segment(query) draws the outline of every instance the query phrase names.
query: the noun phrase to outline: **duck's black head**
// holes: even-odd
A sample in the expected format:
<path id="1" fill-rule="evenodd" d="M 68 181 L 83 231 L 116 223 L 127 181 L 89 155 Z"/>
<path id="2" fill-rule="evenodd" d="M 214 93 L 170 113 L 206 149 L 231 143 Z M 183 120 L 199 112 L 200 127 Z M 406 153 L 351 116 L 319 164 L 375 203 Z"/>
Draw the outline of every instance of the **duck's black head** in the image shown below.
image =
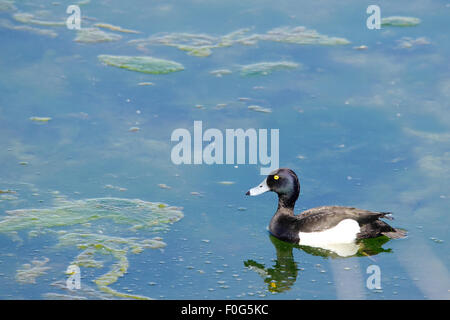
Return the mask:
<path id="1" fill-rule="evenodd" d="M 286 168 L 281 168 L 271 172 L 261 184 L 249 190 L 245 195 L 255 196 L 263 193 L 268 191 L 272 191 L 277 193 L 279 197 L 279 206 L 287 208 L 294 208 L 295 203 L 298 198 L 300 191 L 300 184 L 297 176 L 293 170 Z"/>

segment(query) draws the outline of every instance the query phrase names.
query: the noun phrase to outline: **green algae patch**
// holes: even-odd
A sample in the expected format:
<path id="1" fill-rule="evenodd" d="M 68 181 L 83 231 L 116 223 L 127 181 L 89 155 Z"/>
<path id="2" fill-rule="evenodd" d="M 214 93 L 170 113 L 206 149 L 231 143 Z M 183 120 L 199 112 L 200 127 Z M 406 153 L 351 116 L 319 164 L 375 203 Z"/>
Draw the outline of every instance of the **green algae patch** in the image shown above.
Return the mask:
<path id="1" fill-rule="evenodd" d="M 49 233 L 57 236 L 58 242 L 56 249 L 71 247 L 81 251 L 70 263 L 86 268 L 104 269 L 108 265 L 108 271 L 93 280 L 99 290 L 119 298 L 134 299 L 148 299 L 148 297 L 121 292 L 109 287 L 127 274 L 129 267 L 128 255 L 133 254 L 140 254 L 147 249 L 158 249 L 163 248 L 167 245 L 158 237 L 150 238 L 148 232 L 158 232 L 168 230 L 169 225 L 181 219 L 183 215 L 181 209 L 163 203 L 143 201 L 138 199 L 106 198 L 100 198 L 81 200 L 70 200 L 60 197 L 55 200 L 55 205 L 50 208 L 10 210 L 0 218 L 0 233 L 11 235 L 23 230 L 36 237 L 42 234 Z M 45 265 L 48 260 L 32 262 L 21 267 L 17 272 L 16 281 L 23 283 L 33 283 L 34 279 L 50 269 Z M 113 260 L 112 264 L 106 264 L 103 259 L 108 256 Z M 132 232 L 133 236 L 121 236 Z"/>
<path id="2" fill-rule="evenodd" d="M 163 248 L 167 245 L 160 240 L 152 239 L 148 239 L 140 240 L 136 238 L 129 238 L 95 234 L 68 233 L 60 237 L 60 246 L 77 246 L 85 250 L 76 257 L 72 263 L 82 267 L 103 268 L 103 263 L 93 258 L 97 255 L 111 255 L 115 261 L 107 272 L 94 280 L 100 290 L 121 298 L 136 299 L 149 299 L 148 297 L 123 293 L 108 287 L 116 282 L 127 273 L 129 266 L 129 262 L 127 256 L 130 252 L 137 255 L 147 248 L 155 249 L 159 248 Z"/>
<path id="3" fill-rule="evenodd" d="M 30 263 L 24 264 L 18 269 L 16 275 L 16 279 L 19 283 L 28 284 L 36 283 L 36 278 L 37 278 L 45 274 L 51 268 L 45 265 L 49 262 L 49 258 L 44 258 L 43 260 L 39 260 L 35 259 Z"/>
<path id="4" fill-rule="evenodd" d="M 29 119 L 34 122 L 46 123 L 50 121 L 53 118 L 49 117 L 39 117 L 33 116 L 35 117 L 30 117 Z"/>
<path id="5" fill-rule="evenodd" d="M 257 35 L 256 39 L 268 41 L 280 42 L 304 45 L 345 45 L 350 44 L 350 41 L 344 38 L 338 37 L 331 37 L 320 33 L 315 30 L 307 28 L 303 26 L 299 26 L 295 27 L 281 27 L 275 28 L 269 31 L 265 34 Z"/>
<path id="6" fill-rule="evenodd" d="M 9 189 L 3 190 L 0 189 L 0 194 L 15 194 L 16 192 L 12 190 Z"/>
<path id="7" fill-rule="evenodd" d="M 0 194 L 0 202 L 5 201 L 14 201 L 19 199 L 18 197 L 13 195 L 7 194 Z"/>
<path id="8" fill-rule="evenodd" d="M 74 40 L 75 42 L 84 43 L 97 43 L 117 41 L 123 38 L 122 37 L 122 36 L 104 31 L 97 28 L 82 28 L 77 32 L 77 36 Z"/>
<path id="9" fill-rule="evenodd" d="M 257 112 L 266 113 L 270 113 L 273 111 L 269 108 L 264 108 L 260 106 L 256 105 L 251 105 L 247 107 L 249 108 L 247 109 Z"/>
<path id="10" fill-rule="evenodd" d="M 430 42 L 427 38 L 423 37 L 416 38 L 416 39 L 408 37 L 403 37 L 402 39 L 398 40 L 397 39 L 398 44 L 397 48 L 404 49 L 408 49 L 413 48 L 419 46 L 425 45 L 429 45 L 431 43 Z"/>
<path id="11" fill-rule="evenodd" d="M 409 27 L 416 26 L 422 22 L 419 18 L 412 17 L 396 16 L 392 16 L 390 17 L 386 17 L 381 19 L 381 25 L 384 26 L 405 27 Z"/>
<path id="12" fill-rule="evenodd" d="M 156 85 L 152 82 L 139 82 L 138 85 L 141 86 L 153 86 Z"/>
<path id="13" fill-rule="evenodd" d="M 101 62 L 114 67 L 122 68 L 134 71 L 146 73 L 151 74 L 166 74 L 170 73 L 184 70 L 184 66 L 179 63 L 173 61 L 155 58 L 147 56 L 123 56 L 103 55 L 99 55 L 98 58 Z"/>
<path id="14" fill-rule="evenodd" d="M 20 13 L 15 13 L 13 16 L 14 20 L 26 24 L 32 24 L 41 26 L 45 26 L 56 27 L 54 26 L 61 27 L 65 27 L 66 25 L 65 21 L 52 21 L 42 20 L 36 19 L 35 15 L 28 13 L 18 12 Z"/>
<path id="15" fill-rule="evenodd" d="M 178 208 L 165 205 L 163 206 L 159 203 L 148 202 L 136 199 L 106 198 L 91 199 L 70 201 L 66 200 L 59 200 L 58 205 L 52 208 L 34 209 L 20 209 L 11 211 L 7 211 L 7 215 L 0 220 L 0 233 L 4 233 L 28 229 L 37 229 L 50 228 L 62 226 L 70 226 L 100 220 L 108 220 L 118 224 L 130 225 L 132 227 L 137 224 L 142 225 L 148 228 L 159 227 L 163 228 L 164 224 L 172 223 L 177 221 L 183 217 L 183 213 Z"/>
<path id="16" fill-rule="evenodd" d="M 23 31 L 32 33 L 40 35 L 48 36 L 52 38 L 54 38 L 58 36 L 58 34 L 52 30 L 33 27 L 28 25 L 16 25 L 5 19 L 0 19 L 0 27 L 12 30 L 19 31 Z"/>
<path id="17" fill-rule="evenodd" d="M 117 26 L 105 23 L 96 23 L 94 26 L 99 28 L 110 29 L 108 30 L 124 33 L 139 34 L 140 32 L 135 30 L 127 29 Z"/>
<path id="18" fill-rule="evenodd" d="M 135 44 L 140 50 L 149 45 L 161 45 L 170 46 L 186 52 L 190 55 L 200 57 L 207 57 L 212 54 L 213 49 L 219 48 L 230 47 L 237 44 L 249 46 L 256 45 L 260 41 L 267 41 L 306 45 L 346 45 L 350 43 L 347 39 L 338 37 L 332 37 L 321 34 L 314 30 L 301 26 L 295 27 L 278 27 L 261 34 L 257 33 L 251 34 L 249 33 L 251 29 L 247 28 L 239 29 L 228 34 L 216 36 L 205 34 L 181 33 L 175 33 L 157 34 L 147 38 L 130 40 L 129 43 Z"/>
<path id="19" fill-rule="evenodd" d="M 235 184 L 235 182 L 233 181 L 219 181 L 218 183 L 224 185 L 228 185 L 226 186 L 231 185 Z"/>
<path id="20" fill-rule="evenodd" d="M 232 74 L 232 71 L 228 69 L 218 69 L 216 70 L 210 71 L 209 73 L 217 77 L 223 77 L 221 76 Z"/>
<path id="21" fill-rule="evenodd" d="M 300 67 L 300 65 L 296 63 L 292 62 L 284 61 L 277 62 L 265 62 L 253 64 L 242 66 L 241 71 L 241 76 L 254 76 L 269 75 L 275 71 L 286 70 L 296 69 Z"/>
<path id="22" fill-rule="evenodd" d="M 0 0 L 0 12 L 3 11 L 16 10 L 16 7 L 14 5 L 14 1 L 10 0 Z"/>
<path id="23" fill-rule="evenodd" d="M 179 49 L 183 51 L 186 51 L 188 54 L 189 55 L 200 57 L 206 57 L 212 54 L 212 52 L 211 48 L 214 48 L 211 46 L 199 46 L 201 47 L 183 45 L 179 45 L 178 48 Z"/>

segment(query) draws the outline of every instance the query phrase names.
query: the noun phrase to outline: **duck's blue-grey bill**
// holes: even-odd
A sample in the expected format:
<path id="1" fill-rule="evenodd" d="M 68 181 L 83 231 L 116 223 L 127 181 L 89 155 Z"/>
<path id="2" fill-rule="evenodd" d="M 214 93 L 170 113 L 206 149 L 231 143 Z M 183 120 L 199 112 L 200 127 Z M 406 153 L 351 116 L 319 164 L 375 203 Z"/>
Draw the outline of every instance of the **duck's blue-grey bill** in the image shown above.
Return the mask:
<path id="1" fill-rule="evenodd" d="M 270 191 L 270 190 L 267 184 L 266 179 L 262 182 L 262 183 L 257 186 L 253 188 L 248 191 L 247 191 L 246 195 L 255 196 L 261 194 L 265 192 Z"/>

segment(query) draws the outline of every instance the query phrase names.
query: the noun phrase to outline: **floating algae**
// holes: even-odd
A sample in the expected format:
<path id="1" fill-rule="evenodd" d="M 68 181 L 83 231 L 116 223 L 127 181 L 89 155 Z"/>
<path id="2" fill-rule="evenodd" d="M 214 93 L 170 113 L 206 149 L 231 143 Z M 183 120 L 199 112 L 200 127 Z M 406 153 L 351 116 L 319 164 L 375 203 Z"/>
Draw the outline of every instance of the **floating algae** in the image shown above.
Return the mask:
<path id="1" fill-rule="evenodd" d="M 133 126 L 134 127 L 130 127 L 128 130 L 128 131 L 133 132 L 137 132 L 141 129 L 139 127 Z"/>
<path id="2" fill-rule="evenodd" d="M 368 48 L 368 46 L 364 45 L 359 45 L 361 46 L 357 46 L 353 47 L 353 49 L 361 51 L 363 50 L 367 50 Z"/>
<path id="3" fill-rule="evenodd" d="M 213 37 L 208 35 L 200 34 L 178 33 L 173 33 L 160 36 L 155 36 L 144 39 L 140 39 L 132 40 L 129 42 L 136 44 L 141 48 L 147 45 L 152 44 L 160 44 L 175 47 L 183 51 L 187 51 L 189 55 L 192 55 L 202 57 L 208 56 L 212 53 L 211 49 L 219 46 L 219 38 Z"/>
<path id="4" fill-rule="evenodd" d="M 5 201 L 12 201 L 20 199 L 16 196 L 7 194 L 0 194 L 0 202 Z"/>
<path id="5" fill-rule="evenodd" d="M 266 113 L 270 113 L 273 111 L 269 108 L 264 108 L 260 106 L 256 105 L 251 105 L 247 107 L 249 108 L 247 109 L 257 112 Z"/>
<path id="6" fill-rule="evenodd" d="M 109 42 L 121 40 L 122 36 L 111 33 L 106 32 L 101 30 L 97 28 L 83 28 L 79 30 L 78 30 L 76 38 L 74 40 L 75 42 L 86 43 L 94 43 Z"/>
<path id="7" fill-rule="evenodd" d="M 222 36 L 213 36 L 205 34 L 177 33 L 172 33 L 152 36 L 148 38 L 131 40 L 129 43 L 135 44 L 140 48 L 150 45 L 158 44 L 175 47 L 180 50 L 185 51 L 190 55 L 201 57 L 206 57 L 212 54 L 212 49 L 224 47 L 229 47 L 236 44 L 247 45 L 254 45 L 261 41 L 267 41 L 280 42 L 305 45 L 345 45 L 350 43 L 347 39 L 323 35 L 314 30 L 301 26 L 296 27 L 281 27 L 270 30 L 264 34 L 248 34 L 250 28 L 240 29 Z"/>
<path id="8" fill-rule="evenodd" d="M 381 25 L 384 26 L 406 27 L 408 27 L 415 26 L 421 23 L 421 19 L 413 17 L 395 16 L 390 16 L 392 17 L 386 17 L 381 19 Z"/>
<path id="9" fill-rule="evenodd" d="M 217 183 L 224 185 L 232 185 L 236 183 L 233 181 L 220 181 Z"/>
<path id="10" fill-rule="evenodd" d="M 184 70 L 184 66 L 176 62 L 167 60 L 159 59 L 147 56 L 123 56 L 103 55 L 99 55 L 98 59 L 105 64 L 134 71 L 152 74 L 165 74 L 173 72 L 180 71 Z"/>
<path id="11" fill-rule="evenodd" d="M 288 43 L 306 45 L 346 45 L 351 42 L 344 38 L 334 37 L 330 37 L 319 33 L 315 30 L 311 29 L 301 26 L 296 27 L 281 27 L 273 29 L 262 35 L 256 35 L 259 40 L 271 41 Z"/>
<path id="12" fill-rule="evenodd" d="M 50 267 L 45 266 L 49 260 L 47 257 L 42 260 L 38 260 L 36 259 L 31 261 L 31 264 L 23 264 L 21 268 L 17 270 L 16 276 L 16 280 L 21 283 L 28 284 L 32 283 L 36 283 L 36 278 L 45 274 Z"/>
<path id="13" fill-rule="evenodd" d="M 13 24 L 9 21 L 4 19 L 0 19 L 0 27 L 1 27 L 12 30 L 25 31 L 37 34 L 42 35 L 48 36 L 53 38 L 57 36 L 58 34 L 52 30 L 46 29 L 37 28 L 26 25 L 15 25 Z"/>
<path id="14" fill-rule="evenodd" d="M 214 47 L 206 46 L 197 47 L 195 46 L 180 45 L 178 46 L 177 46 L 180 50 L 188 52 L 189 55 L 200 57 L 206 57 L 212 54 L 212 52 L 211 48 L 213 48 Z"/>
<path id="15" fill-rule="evenodd" d="M 0 233 L 9 234 L 23 230 L 36 231 L 37 235 L 47 232 L 57 235 L 59 242 L 58 247 L 69 246 L 75 247 L 83 251 L 71 262 L 81 267 L 103 268 L 103 262 L 98 260 L 98 256 L 111 255 L 115 261 L 109 271 L 94 280 L 100 290 L 106 293 L 123 298 L 143 299 L 147 297 L 124 293 L 108 287 L 126 274 L 129 266 L 128 253 L 139 254 L 145 249 L 153 249 L 162 248 L 166 245 L 158 237 L 153 239 L 133 237 L 122 237 L 117 235 L 117 230 L 127 231 L 117 225 L 129 225 L 128 231 L 132 232 L 139 230 L 159 231 L 167 229 L 169 224 L 179 220 L 184 216 L 179 208 L 169 206 L 163 203 L 142 201 L 137 199 L 103 198 L 71 201 L 57 198 L 54 207 L 45 209 L 24 209 L 7 211 L 5 216 L 0 219 Z M 33 263 L 39 268 L 33 269 L 32 265 L 23 267 L 23 270 L 45 271 L 45 264 Z M 62 227 L 76 226 L 76 230 L 61 230 Z M 101 222 L 101 231 L 95 222 Z M 114 236 L 107 235 L 108 231 L 114 232 Z M 16 280 L 20 281 L 24 277 L 18 276 Z M 23 275 L 25 271 L 18 274 Z"/>
<path id="16" fill-rule="evenodd" d="M 16 192 L 12 190 L 9 189 L 3 190 L 0 189 L 0 194 L 15 194 Z"/>
<path id="17" fill-rule="evenodd" d="M 408 37 L 404 37 L 401 39 L 396 41 L 399 43 L 397 47 L 401 49 L 409 49 L 418 46 L 425 45 L 429 45 L 430 43 L 427 38 L 423 37 L 416 38 L 416 39 Z"/>
<path id="18" fill-rule="evenodd" d="M 57 199 L 58 206 L 46 209 L 21 209 L 10 211 L 6 211 L 8 215 L 3 217 L 0 221 L 0 233 L 4 233 L 28 229 L 41 229 L 62 226 L 70 226 L 100 220 L 109 220 L 115 223 L 134 226 L 137 224 L 150 228 L 156 227 L 160 230 L 164 230 L 164 224 L 172 223 L 177 221 L 183 217 L 182 212 L 178 208 L 165 205 L 161 208 L 161 203 L 148 202 L 136 199 L 106 198 L 94 198 L 96 199 L 76 200 L 72 201 Z"/>
<path id="19" fill-rule="evenodd" d="M 109 286 L 125 275 L 129 266 L 129 262 L 127 256 L 130 251 L 135 254 L 141 253 L 146 248 L 156 249 L 165 247 L 165 243 L 159 240 L 153 239 L 149 239 L 139 240 L 135 238 L 126 238 L 95 234 L 68 233 L 60 237 L 60 246 L 75 246 L 84 250 L 72 263 L 82 267 L 87 267 L 102 268 L 104 264 L 92 258 L 96 254 L 109 254 L 113 256 L 116 261 L 111 267 L 109 271 L 96 279 L 94 281 L 101 291 L 123 298 L 148 299 L 147 297 L 122 293 L 110 288 Z"/>
<path id="20" fill-rule="evenodd" d="M 62 27 L 66 26 L 66 25 L 65 21 L 52 21 L 40 20 L 36 19 L 34 15 L 30 13 L 24 13 L 20 12 L 13 15 L 13 18 L 17 21 L 26 24 L 32 24 L 42 26 L 55 26 Z"/>
<path id="21" fill-rule="evenodd" d="M 277 62 L 265 62 L 247 65 L 243 66 L 241 69 L 241 76 L 251 76 L 268 75 L 274 72 L 274 71 L 294 69 L 298 68 L 300 65 L 296 63 L 292 62 L 282 61 Z"/>
<path id="22" fill-rule="evenodd" d="M 111 189 L 123 192 L 128 190 L 126 189 L 128 188 L 124 188 L 122 187 L 116 186 L 109 184 L 108 184 L 103 187 L 106 189 Z"/>
<path id="23" fill-rule="evenodd" d="M 84 283 L 82 284 L 81 288 L 73 291 L 67 290 L 67 286 L 66 281 L 59 280 L 52 283 L 51 286 L 57 289 L 64 291 L 66 293 L 61 293 L 51 292 L 43 294 L 44 299 L 51 300 L 85 300 L 89 299 L 98 300 L 107 300 L 114 299 L 114 296 L 97 290 Z"/>
<path id="24" fill-rule="evenodd" d="M 217 77 L 222 77 L 223 75 L 227 75 L 232 74 L 232 71 L 228 69 L 220 69 L 216 70 L 210 71 L 210 74 L 215 75 Z"/>
<path id="25" fill-rule="evenodd" d="M 0 11 L 5 11 L 14 10 L 17 8 L 14 5 L 14 1 L 10 0 L 0 0 Z"/>
<path id="26" fill-rule="evenodd" d="M 105 23 L 97 23 L 93 26 L 100 28 L 104 28 L 113 31 L 125 33 L 139 34 L 141 32 L 129 29 L 125 29 L 119 26 L 117 26 Z"/>
<path id="27" fill-rule="evenodd" d="M 38 117 L 34 116 L 29 118 L 31 121 L 45 123 L 49 122 L 52 118 L 50 117 Z"/>

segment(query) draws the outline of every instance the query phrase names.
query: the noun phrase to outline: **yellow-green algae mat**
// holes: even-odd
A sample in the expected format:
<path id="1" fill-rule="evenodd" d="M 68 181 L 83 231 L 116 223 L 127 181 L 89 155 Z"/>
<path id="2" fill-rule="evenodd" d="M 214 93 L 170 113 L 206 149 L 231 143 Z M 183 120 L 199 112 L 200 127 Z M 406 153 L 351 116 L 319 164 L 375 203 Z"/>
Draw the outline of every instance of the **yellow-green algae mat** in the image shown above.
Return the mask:
<path id="1" fill-rule="evenodd" d="M 170 60 L 158 59 L 153 57 L 145 56 L 125 56 L 103 55 L 99 55 L 98 58 L 101 62 L 111 66 L 113 66 L 130 70 L 140 72 L 152 74 L 165 74 L 173 72 L 180 71 L 184 70 L 184 66 L 179 63 Z"/>
<path id="2" fill-rule="evenodd" d="M 138 254 L 147 248 L 155 249 L 165 247 L 165 243 L 159 238 L 143 238 L 142 234 L 143 230 L 152 231 L 168 230 L 168 225 L 181 219 L 183 215 L 181 208 L 169 206 L 163 203 L 142 201 L 138 199 L 104 198 L 91 199 L 70 201 L 65 199 L 57 199 L 54 207 L 41 209 L 23 209 L 7 211 L 7 215 L 0 219 L 0 233 L 12 234 L 22 230 L 29 230 L 29 236 L 37 236 L 42 233 L 51 232 L 57 235 L 59 242 L 58 247 L 71 246 L 76 247 L 83 251 L 71 262 L 81 267 L 103 268 L 103 262 L 95 259 L 95 255 L 110 255 L 114 258 L 114 262 L 108 272 L 94 280 L 100 290 L 118 297 L 132 299 L 150 299 L 146 297 L 120 292 L 109 287 L 128 272 L 129 262 L 127 257 L 129 253 Z M 121 231 L 134 232 L 141 237 L 121 237 L 117 235 Z M 108 235 L 106 229 L 110 230 L 115 236 Z M 68 226 L 75 226 L 70 230 L 66 230 Z"/>

